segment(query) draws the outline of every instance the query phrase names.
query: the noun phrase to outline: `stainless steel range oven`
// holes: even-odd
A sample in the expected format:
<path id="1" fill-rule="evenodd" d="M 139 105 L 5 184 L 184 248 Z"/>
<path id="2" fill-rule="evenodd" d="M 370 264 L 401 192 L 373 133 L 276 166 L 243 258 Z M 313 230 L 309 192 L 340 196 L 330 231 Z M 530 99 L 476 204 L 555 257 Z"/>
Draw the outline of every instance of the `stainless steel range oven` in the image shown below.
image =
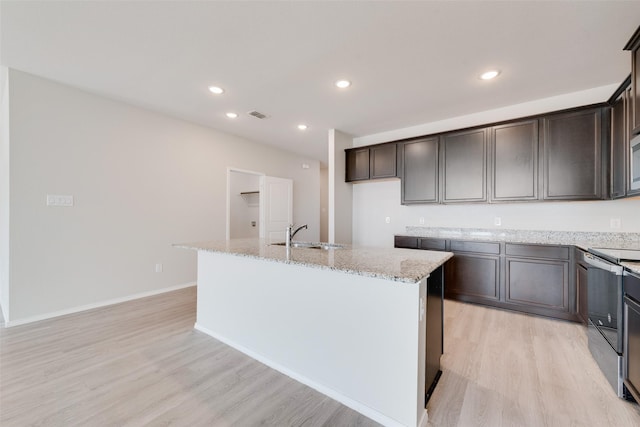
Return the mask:
<path id="1" fill-rule="evenodd" d="M 588 331 L 589 349 L 605 376 L 612 386 L 619 397 L 626 398 L 631 397 L 624 384 L 626 359 L 625 358 L 625 319 L 623 267 L 618 264 L 625 260 L 640 260 L 640 251 L 611 249 L 589 248 L 590 253 L 583 256 L 589 266 L 588 271 L 587 303 L 588 307 Z"/>
<path id="2" fill-rule="evenodd" d="M 640 275 L 632 274 L 625 272 L 624 279 L 624 288 L 625 292 L 624 301 L 625 328 L 624 335 L 624 384 L 627 391 L 634 397 L 637 402 L 640 402 Z"/>

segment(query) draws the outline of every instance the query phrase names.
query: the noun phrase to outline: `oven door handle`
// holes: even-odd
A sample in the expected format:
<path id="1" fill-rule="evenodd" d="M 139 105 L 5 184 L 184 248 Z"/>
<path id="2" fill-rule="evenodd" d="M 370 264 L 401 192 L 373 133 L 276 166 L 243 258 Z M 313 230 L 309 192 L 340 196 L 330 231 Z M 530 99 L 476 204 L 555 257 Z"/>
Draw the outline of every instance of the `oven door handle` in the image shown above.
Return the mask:
<path id="1" fill-rule="evenodd" d="M 613 264 L 607 262 L 590 254 L 586 253 L 584 255 L 584 259 L 586 263 L 592 266 L 612 273 L 616 275 L 623 275 L 623 267 Z"/>

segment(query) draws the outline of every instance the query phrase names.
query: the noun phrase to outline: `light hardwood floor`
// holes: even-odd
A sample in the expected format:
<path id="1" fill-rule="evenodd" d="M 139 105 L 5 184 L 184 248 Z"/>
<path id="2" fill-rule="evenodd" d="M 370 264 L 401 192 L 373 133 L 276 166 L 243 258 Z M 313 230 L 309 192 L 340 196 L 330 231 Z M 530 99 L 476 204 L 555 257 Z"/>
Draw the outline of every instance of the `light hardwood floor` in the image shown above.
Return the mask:
<path id="1" fill-rule="evenodd" d="M 143 425 L 214 426 L 375 426 L 374 422 L 315 391 L 251 359 L 208 336 L 193 330 L 195 318 L 195 288 L 174 292 L 33 324 L 0 330 L 0 426 L 139 426 Z M 579 325 L 448 301 L 445 305 L 445 354 L 443 358 L 444 373 L 428 406 L 430 426 L 640 426 L 640 411 L 637 406 L 617 399 L 588 353 L 584 329 Z"/>
<path id="2" fill-rule="evenodd" d="M 443 374 L 428 405 L 429 421 L 430 426 L 549 426 L 640 427 L 640 409 L 637 405 L 618 399 L 588 351 L 585 327 L 579 324 L 532 316 L 451 301 L 445 301 L 445 315 L 444 354 L 442 361 Z"/>

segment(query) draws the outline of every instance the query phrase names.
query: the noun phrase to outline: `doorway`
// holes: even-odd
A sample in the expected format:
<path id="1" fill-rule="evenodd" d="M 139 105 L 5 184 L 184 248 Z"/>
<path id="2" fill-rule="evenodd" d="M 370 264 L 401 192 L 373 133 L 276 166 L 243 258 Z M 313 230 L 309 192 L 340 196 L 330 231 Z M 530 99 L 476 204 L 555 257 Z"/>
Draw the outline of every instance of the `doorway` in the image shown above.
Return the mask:
<path id="1" fill-rule="evenodd" d="M 227 168 L 227 220 L 226 239 L 251 238 L 264 238 L 270 242 L 284 241 L 286 226 L 293 223 L 293 183 L 292 179 L 269 177 L 262 173 L 232 168 Z"/>
<path id="2" fill-rule="evenodd" d="M 250 238 L 258 238 L 260 234 L 260 179 L 264 174 L 256 172 L 233 169 L 228 169 L 227 184 L 228 184 L 227 193 L 227 239 Z"/>

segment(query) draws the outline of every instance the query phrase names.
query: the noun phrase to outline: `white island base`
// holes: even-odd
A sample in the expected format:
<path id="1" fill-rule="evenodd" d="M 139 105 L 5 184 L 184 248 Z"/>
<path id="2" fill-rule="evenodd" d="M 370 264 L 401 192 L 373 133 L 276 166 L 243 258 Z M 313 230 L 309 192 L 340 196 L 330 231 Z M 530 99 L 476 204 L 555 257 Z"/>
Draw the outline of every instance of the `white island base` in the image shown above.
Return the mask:
<path id="1" fill-rule="evenodd" d="M 425 402 L 425 306 L 426 278 L 413 283 L 298 265 L 217 252 L 198 250 L 197 319 L 195 328 L 233 347 L 255 359 L 303 383 L 386 426 L 424 426 L 428 423 Z"/>

